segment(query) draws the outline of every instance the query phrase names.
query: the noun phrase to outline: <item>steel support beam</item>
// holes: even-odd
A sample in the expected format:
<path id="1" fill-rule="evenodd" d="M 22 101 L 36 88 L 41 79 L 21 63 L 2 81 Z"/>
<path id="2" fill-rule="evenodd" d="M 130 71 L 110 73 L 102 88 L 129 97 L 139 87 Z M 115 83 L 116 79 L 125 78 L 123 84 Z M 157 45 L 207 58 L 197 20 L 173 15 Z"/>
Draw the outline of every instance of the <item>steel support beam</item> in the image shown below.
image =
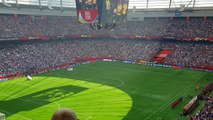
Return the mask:
<path id="1" fill-rule="evenodd" d="M 172 0 L 170 0 L 169 5 L 169 12 L 171 10 L 171 6 Z"/>
<path id="2" fill-rule="evenodd" d="M 148 5 L 149 1 L 149 0 L 147 0 L 146 7 L 146 11 L 148 11 L 148 7 L 149 3 Z"/>
<path id="3" fill-rule="evenodd" d="M 16 0 L 16 5 L 19 9 L 19 5 L 18 0 Z"/>
<path id="4" fill-rule="evenodd" d="M 63 10 L 63 2 L 64 1 L 60 0 L 61 10 L 62 12 Z"/>
<path id="5" fill-rule="evenodd" d="M 41 0 L 39 0 L 39 5 L 40 11 L 42 9 Z"/>
<path id="6" fill-rule="evenodd" d="M 193 9 L 195 6 L 196 0 L 194 0 L 193 5 Z"/>

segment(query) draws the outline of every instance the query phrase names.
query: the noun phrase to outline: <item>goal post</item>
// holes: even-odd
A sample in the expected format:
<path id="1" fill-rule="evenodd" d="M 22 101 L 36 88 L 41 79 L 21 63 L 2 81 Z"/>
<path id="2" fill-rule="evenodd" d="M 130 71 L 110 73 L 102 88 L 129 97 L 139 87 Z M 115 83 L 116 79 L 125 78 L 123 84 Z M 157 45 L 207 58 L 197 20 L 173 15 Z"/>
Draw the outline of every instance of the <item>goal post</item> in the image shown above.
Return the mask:
<path id="1" fill-rule="evenodd" d="M 6 120 L 5 115 L 4 113 L 0 113 L 0 120 Z"/>

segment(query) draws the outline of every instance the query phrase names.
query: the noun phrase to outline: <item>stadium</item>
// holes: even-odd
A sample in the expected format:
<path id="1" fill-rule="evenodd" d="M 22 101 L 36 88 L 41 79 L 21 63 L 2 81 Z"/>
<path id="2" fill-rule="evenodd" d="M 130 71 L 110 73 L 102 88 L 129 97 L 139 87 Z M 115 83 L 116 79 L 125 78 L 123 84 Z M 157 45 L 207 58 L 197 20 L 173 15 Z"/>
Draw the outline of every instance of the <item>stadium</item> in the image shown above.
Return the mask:
<path id="1" fill-rule="evenodd" d="M 59 110 L 70 110 L 78 117 L 73 120 L 213 120 L 213 115 L 212 110 L 213 98 L 212 94 L 213 82 L 213 1 L 209 0 L 0 0 L 0 120 L 51 120 L 68 120 L 66 119 L 53 119 L 54 113 Z"/>

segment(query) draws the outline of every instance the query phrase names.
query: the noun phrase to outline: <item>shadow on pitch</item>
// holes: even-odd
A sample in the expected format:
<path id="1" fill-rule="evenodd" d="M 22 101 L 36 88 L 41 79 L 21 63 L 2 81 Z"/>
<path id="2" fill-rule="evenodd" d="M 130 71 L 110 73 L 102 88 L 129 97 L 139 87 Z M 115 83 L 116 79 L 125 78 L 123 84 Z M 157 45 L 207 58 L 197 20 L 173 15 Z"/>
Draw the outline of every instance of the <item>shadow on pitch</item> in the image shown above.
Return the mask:
<path id="1" fill-rule="evenodd" d="M 87 88 L 80 87 L 69 85 L 65 86 L 64 86 L 52 88 L 44 90 L 31 94 L 18 98 L 13 99 L 8 101 L 0 101 L 0 112 L 1 112 L 5 113 L 7 117 L 11 115 L 15 114 L 22 111 L 29 111 L 42 106 L 46 105 L 64 98 L 78 93 L 87 89 Z M 58 107 L 54 106 L 49 106 L 51 107 L 55 108 L 54 109 Z M 6 112 L 10 112 L 11 113 L 6 113 Z M 4 111 L 1 111 L 2 110 Z"/>

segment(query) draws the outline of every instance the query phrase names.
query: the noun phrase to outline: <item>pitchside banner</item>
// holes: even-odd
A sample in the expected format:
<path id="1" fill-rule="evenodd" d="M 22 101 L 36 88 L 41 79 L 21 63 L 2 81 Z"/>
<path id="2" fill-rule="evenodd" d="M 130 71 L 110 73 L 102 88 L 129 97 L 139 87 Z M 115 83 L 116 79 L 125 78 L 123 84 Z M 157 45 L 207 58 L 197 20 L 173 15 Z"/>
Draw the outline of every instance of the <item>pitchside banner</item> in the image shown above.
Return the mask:
<path id="1" fill-rule="evenodd" d="M 127 19 L 127 15 L 128 7 L 129 0 L 100 0 L 103 1 L 101 17 L 101 24 L 107 24 L 118 23 L 116 24 L 122 23 L 126 23 Z"/>
<path id="2" fill-rule="evenodd" d="M 78 22 L 83 23 L 91 23 L 95 22 L 98 18 L 98 11 L 97 0 L 76 0 L 76 8 L 77 12 Z"/>

